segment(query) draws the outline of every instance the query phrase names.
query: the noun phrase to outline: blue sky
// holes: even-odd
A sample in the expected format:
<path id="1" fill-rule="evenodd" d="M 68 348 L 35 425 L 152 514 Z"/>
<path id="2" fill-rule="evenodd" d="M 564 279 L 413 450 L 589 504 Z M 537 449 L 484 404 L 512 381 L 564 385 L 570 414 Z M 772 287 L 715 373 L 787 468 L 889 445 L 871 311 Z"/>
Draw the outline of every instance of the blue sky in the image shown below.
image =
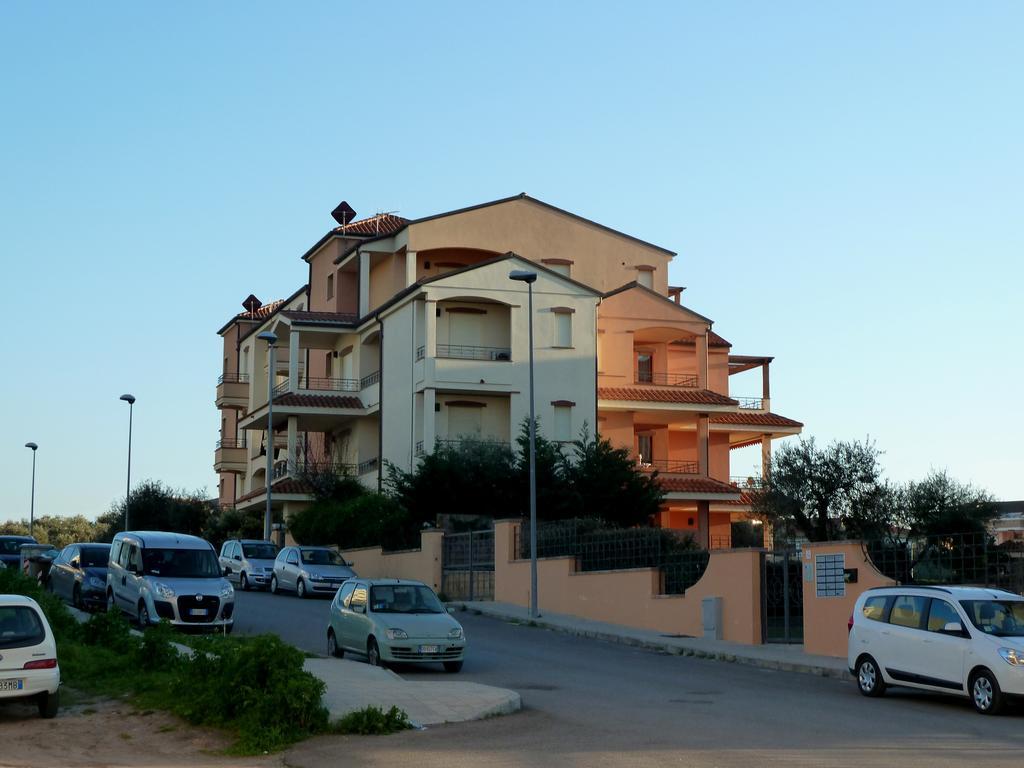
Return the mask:
<path id="1" fill-rule="evenodd" d="M 773 354 L 773 409 L 804 422 L 818 440 L 876 439 L 890 478 L 904 481 L 941 467 L 1006 499 L 1021 498 L 1021 303 L 1024 190 L 1023 6 L 1013 2 L 932 2 L 788 3 L 553 3 L 104 3 L 0 3 L 0 246 L 8 327 L 0 390 L 5 519 L 28 515 L 30 458 L 25 441 L 40 443 L 36 513 L 97 515 L 123 493 L 127 416 L 121 393 L 136 394 L 133 476 L 214 492 L 213 455 L 218 419 L 213 400 L 221 347 L 215 332 L 250 291 L 267 300 L 288 295 L 306 280 L 300 255 L 332 225 L 328 212 L 343 198 L 363 214 L 385 209 L 416 217 L 523 192 L 680 252 L 669 274 L 690 307 L 712 318 L 738 354 Z M 737 473 L 756 456 L 735 454 Z M 755 373 L 744 393 L 759 394 Z"/>

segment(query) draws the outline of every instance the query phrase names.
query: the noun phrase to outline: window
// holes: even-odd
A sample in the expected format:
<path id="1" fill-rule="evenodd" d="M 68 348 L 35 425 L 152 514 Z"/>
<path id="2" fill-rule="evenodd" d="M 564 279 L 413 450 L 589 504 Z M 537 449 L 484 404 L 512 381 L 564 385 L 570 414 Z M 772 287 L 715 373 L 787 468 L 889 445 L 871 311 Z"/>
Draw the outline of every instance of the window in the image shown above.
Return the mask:
<path id="1" fill-rule="evenodd" d="M 653 451 L 653 437 L 649 434 L 645 434 L 637 436 L 637 450 L 641 463 L 650 463 Z"/>
<path id="2" fill-rule="evenodd" d="M 15 605 L 0 607 L 0 649 L 25 648 L 41 644 L 45 638 L 45 631 L 36 611 L 32 607 Z"/>
<path id="3" fill-rule="evenodd" d="M 894 625 L 918 629 L 922 628 L 922 622 L 927 598 L 915 596 L 904 596 L 896 596 L 890 618 L 890 623 Z"/>
<path id="4" fill-rule="evenodd" d="M 637 383 L 653 383 L 653 355 L 646 353 L 637 353 Z"/>
<path id="5" fill-rule="evenodd" d="M 332 378 L 333 356 L 332 352 L 327 352 L 325 355 L 325 378 Z"/>
<path id="6" fill-rule="evenodd" d="M 571 406 L 565 405 L 556 405 L 554 408 L 554 440 L 564 442 L 572 440 L 571 419 Z"/>
<path id="7" fill-rule="evenodd" d="M 330 273 L 327 277 L 326 288 L 326 298 L 329 300 L 334 297 L 334 275 Z"/>
<path id="8" fill-rule="evenodd" d="M 346 582 L 339 591 L 336 599 L 338 604 L 346 608 L 350 607 L 348 606 L 355 587 L 354 583 Z"/>
<path id="9" fill-rule="evenodd" d="M 927 627 L 929 631 L 936 632 L 941 632 L 947 624 L 953 622 L 962 624 L 960 617 L 952 605 L 943 600 L 933 598 L 931 601 Z"/>
<path id="10" fill-rule="evenodd" d="M 641 286 L 649 289 L 653 289 L 653 280 L 654 268 L 652 267 L 644 265 L 637 267 L 637 283 Z"/>
<path id="11" fill-rule="evenodd" d="M 365 608 L 367 600 L 367 590 L 366 586 L 362 584 L 357 584 L 350 599 L 349 606 L 350 609 Z"/>
<path id="12" fill-rule="evenodd" d="M 869 597 L 865 602 L 862 611 L 864 616 L 869 619 L 876 621 L 885 621 L 885 618 L 890 598 L 882 596 Z"/>
<path id="13" fill-rule="evenodd" d="M 287 555 L 287 563 L 291 565 L 298 565 L 298 556 L 295 550 L 290 550 Z"/>
<path id="14" fill-rule="evenodd" d="M 572 347 L 572 314 L 567 312 L 554 313 L 555 325 L 555 330 L 554 347 Z"/>

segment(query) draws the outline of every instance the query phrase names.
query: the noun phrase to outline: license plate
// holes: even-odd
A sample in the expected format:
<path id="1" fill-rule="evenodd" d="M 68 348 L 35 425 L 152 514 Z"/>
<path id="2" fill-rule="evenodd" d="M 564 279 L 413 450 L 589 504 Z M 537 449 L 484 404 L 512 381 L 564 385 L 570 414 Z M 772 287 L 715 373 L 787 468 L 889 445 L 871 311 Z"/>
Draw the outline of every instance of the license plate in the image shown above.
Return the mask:
<path id="1" fill-rule="evenodd" d="M 0 691 L 13 691 L 22 690 L 24 686 L 24 681 L 21 679 L 7 679 L 3 680 L 0 680 Z"/>
<path id="2" fill-rule="evenodd" d="M 435 654 L 439 653 L 439 645 L 419 645 L 419 654 Z"/>
<path id="3" fill-rule="evenodd" d="M 194 608 L 189 610 L 189 616 L 207 616 L 207 609 L 200 609 Z"/>

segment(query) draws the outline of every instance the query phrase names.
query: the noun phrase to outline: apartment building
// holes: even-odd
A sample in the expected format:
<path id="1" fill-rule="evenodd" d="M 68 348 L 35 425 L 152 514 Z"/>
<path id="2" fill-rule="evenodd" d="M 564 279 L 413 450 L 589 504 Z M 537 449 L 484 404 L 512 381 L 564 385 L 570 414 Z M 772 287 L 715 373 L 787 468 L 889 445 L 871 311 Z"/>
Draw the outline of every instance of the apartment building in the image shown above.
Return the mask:
<path id="1" fill-rule="evenodd" d="M 706 546 L 727 546 L 730 522 L 749 511 L 744 490 L 758 478 L 731 478 L 729 453 L 737 448 L 759 444 L 764 465 L 770 460 L 771 441 L 800 432 L 802 424 L 770 411 L 770 357 L 731 354 L 731 344 L 712 330 L 712 321 L 682 304 L 682 288 L 668 285 L 668 266 L 675 253 L 524 195 L 412 220 L 386 213 L 348 222 L 344 203 L 333 214 L 343 224 L 327 232 L 304 255 L 307 282 L 288 298 L 263 305 L 252 295 L 218 333 L 223 337 L 223 373 L 217 385 L 216 403 L 221 413 L 221 437 L 214 455 L 222 505 L 244 508 L 266 505 L 266 451 L 272 451 L 272 503 L 287 515 L 310 501 L 302 468 L 316 464 L 344 465 L 369 487 L 380 488 L 385 461 L 409 469 L 443 442 L 470 438 L 510 444 L 528 411 L 528 287 L 508 278 L 511 270 L 533 270 L 536 408 L 541 430 L 550 440 L 571 441 L 587 428 L 630 450 L 642 471 L 656 471 L 666 494 L 660 525 L 693 532 Z M 755 368 L 762 370 L 760 397 L 734 397 L 729 390 L 732 376 Z M 277 335 L 273 372 L 266 343 L 256 337 L 267 330 Z M 272 376 L 272 423 L 268 425 L 268 378 Z"/>

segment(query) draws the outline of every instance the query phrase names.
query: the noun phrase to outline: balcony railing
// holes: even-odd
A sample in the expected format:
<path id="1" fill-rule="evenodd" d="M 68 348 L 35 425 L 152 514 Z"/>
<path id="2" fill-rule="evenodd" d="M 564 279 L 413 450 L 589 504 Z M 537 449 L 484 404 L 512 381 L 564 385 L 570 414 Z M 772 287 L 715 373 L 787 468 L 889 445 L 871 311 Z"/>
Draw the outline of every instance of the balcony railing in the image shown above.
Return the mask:
<path id="1" fill-rule="evenodd" d="M 379 466 L 379 458 L 375 457 L 358 463 L 357 468 L 357 473 L 360 475 L 374 471 Z"/>
<path id="2" fill-rule="evenodd" d="M 763 487 L 763 479 L 759 476 L 730 476 L 730 484 L 742 489 L 757 489 Z"/>
<path id="3" fill-rule="evenodd" d="M 417 361 L 423 360 L 425 356 L 425 348 L 424 344 L 417 347 L 415 359 Z"/>
<path id="4" fill-rule="evenodd" d="M 435 446 L 442 446 L 459 449 L 463 446 L 478 445 L 492 446 L 502 448 L 510 448 L 511 444 L 507 441 L 502 440 L 467 437 L 468 438 L 448 439 L 435 439 Z"/>
<path id="5" fill-rule="evenodd" d="M 273 394 L 276 395 L 286 393 L 290 388 L 290 382 L 286 380 L 277 384 L 273 388 Z"/>
<path id="6" fill-rule="evenodd" d="M 229 439 L 221 439 L 216 442 L 216 449 L 246 448 L 246 441 L 244 437 L 241 438 Z"/>
<path id="7" fill-rule="evenodd" d="M 360 380 L 360 388 L 363 389 L 372 385 L 380 382 L 380 372 L 379 370 L 364 376 Z"/>
<path id="8" fill-rule="evenodd" d="M 463 345 L 450 345 L 437 344 L 436 349 L 436 358 L 442 358 L 480 360 L 511 361 L 511 348 Z"/>
<path id="9" fill-rule="evenodd" d="M 418 457 L 424 455 L 424 441 L 420 440 L 421 441 L 416 441 L 415 446 L 415 450 L 414 455 Z"/>
<path id="10" fill-rule="evenodd" d="M 760 398 L 740 397 L 729 395 L 732 399 L 738 400 L 739 408 L 743 410 L 762 410 L 764 407 L 764 400 Z"/>
<path id="11" fill-rule="evenodd" d="M 698 375 L 690 374 L 664 373 L 645 371 L 639 371 L 636 376 L 635 383 L 640 384 L 650 384 L 694 388 L 698 387 Z"/>
<path id="12" fill-rule="evenodd" d="M 355 392 L 361 390 L 361 383 L 359 379 L 343 378 L 315 377 L 308 377 L 300 381 L 300 388 L 309 390 L 324 391 L 344 391 Z"/>
<path id="13" fill-rule="evenodd" d="M 249 375 L 246 373 L 225 373 L 218 377 L 217 384 L 232 383 L 249 383 Z"/>
<path id="14" fill-rule="evenodd" d="M 699 474 L 699 466 L 698 462 L 688 461 L 666 460 L 657 460 L 637 459 L 637 467 L 642 471 L 656 471 L 667 474 Z"/>

